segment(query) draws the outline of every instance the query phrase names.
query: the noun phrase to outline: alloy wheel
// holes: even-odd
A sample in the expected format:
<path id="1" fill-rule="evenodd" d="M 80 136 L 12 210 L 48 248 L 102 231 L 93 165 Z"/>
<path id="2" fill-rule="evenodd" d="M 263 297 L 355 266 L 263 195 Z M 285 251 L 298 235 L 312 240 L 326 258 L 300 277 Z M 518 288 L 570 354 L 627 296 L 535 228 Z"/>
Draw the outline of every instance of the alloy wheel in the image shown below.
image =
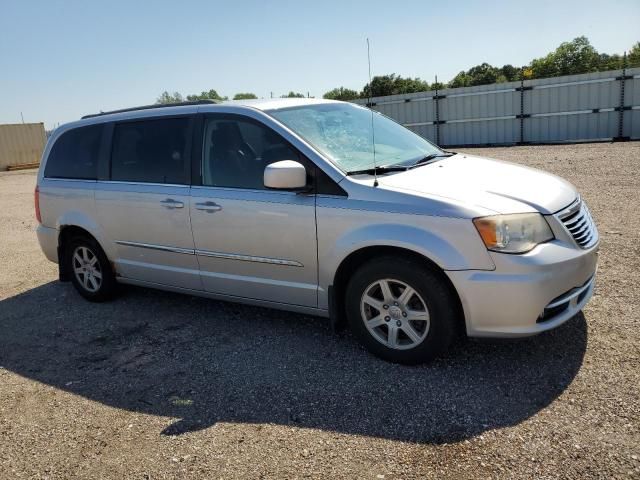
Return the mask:
<path id="1" fill-rule="evenodd" d="M 102 272 L 100 263 L 95 253 L 89 248 L 85 246 L 77 246 L 73 252 L 72 257 L 72 264 L 74 273 L 78 281 L 88 292 L 95 293 L 100 289 L 102 282 Z"/>
<path id="2" fill-rule="evenodd" d="M 424 341 L 429 331 L 430 323 L 429 311 L 425 302 L 416 290 L 406 283 L 395 279 L 381 279 L 371 284 L 365 289 L 361 299 L 360 306 L 362 319 L 367 329 L 377 341 L 392 349 L 405 350 L 414 348 Z"/>

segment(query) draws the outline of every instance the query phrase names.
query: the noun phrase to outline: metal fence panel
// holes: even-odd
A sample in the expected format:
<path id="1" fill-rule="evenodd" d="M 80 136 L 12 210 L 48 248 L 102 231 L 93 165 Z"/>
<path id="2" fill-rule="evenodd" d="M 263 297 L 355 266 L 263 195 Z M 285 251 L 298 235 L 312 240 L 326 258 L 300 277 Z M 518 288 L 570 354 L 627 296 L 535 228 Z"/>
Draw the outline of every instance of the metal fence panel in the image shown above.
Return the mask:
<path id="1" fill-rule="evenodd" d="M 435 91 L 371 98 L 371 106 L 428 139 L 446 145 L 475 145 L 580 141 L 626 138 L 640 138 L 640 68 L 625 70 L 624 91 L 623 129 L 620 133 L 620 107 L 623 70 L 619 70 L 462 88 L 439 90 L 437 99 Z M 360 99 L 354 103 L 367 104 L 368 100 Z"/>
<path id="2" fill-rule="evenodd" d="M 636 69 L 639 71 L 632 75 L 632 79 L 625 81 L 625 105 L 633 107 L 630 110 L 624 111 L 623 136 L 629 137 L 632 139 L 640 139 L 640 69 Z"/>
<path id="3" fill-rule="evenodd" d="M 614 79 L 621 74 L 621 70 L 612 72 L 597 72 L 593 74 L 578 75 L 571 77 L 558 77 L 525 82 L 525 85 L 535 87 L 525 95 L 525 110 L 531 114 L 578 111 L 587 109 L 602 108 L 616 108 L 619 102 L 620 82 Z M 597 75 L 602 78 L 588 78 Z M 601 77 L 602 73 L 608 74 Z"/>
<path id="4" fill-rule="evenodd" d="M 581 114 L 543 117 L 534 117 L 527 119 L 524 125 L 524 136 L 528 142 L 537 143 L 589 140 L 609 140 L 615 137 L 617 133 L 618 112 L 605 112 L 601 113 Z"/>
<path id="5" fill-rule="evenodd" d="M 491 144 L 506 144 L 518 142 L 519 124 L 515 119 L 495 119 L 497 120 L 483 121 L 463 122 L 457 123 L 451 122 L 441 125 L 440 139 L 441 145 L 468 145 Z"/>

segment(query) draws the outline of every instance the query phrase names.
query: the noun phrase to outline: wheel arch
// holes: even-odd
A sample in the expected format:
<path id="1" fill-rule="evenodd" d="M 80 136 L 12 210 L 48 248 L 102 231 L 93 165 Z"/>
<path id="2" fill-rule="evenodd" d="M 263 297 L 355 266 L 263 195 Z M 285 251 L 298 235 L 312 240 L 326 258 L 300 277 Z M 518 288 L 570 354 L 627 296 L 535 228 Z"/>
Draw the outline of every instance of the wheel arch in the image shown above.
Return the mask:
<path id="1" fill-rule="evenodd" d="M 420 253 L 403 247 L 379 245 L 363 247 L 352 252 L 342 260 L 337 269 L 329 292 L 330 316 L 333 330 L 342 330 L 346 324 L 345 297 L 346 287 L 353 272 L 370 260 L 384 256 L 400 257 L 411 260 L 421 267 L 436 273 L 455 299 L 457 314 L 456 330 L 463 335 L 466 330 L 465 317 L 461 299 L 455 287 L 443 270 L 436 262 Z"/>
<path id="2" fill-rule="evenodd" d="M 66 246 L 72 238 L 80 236 L 89 238 L 96 242 L 107 256 L 106 251 L 97 237 L 92 232 L 81 226 L 73 224 L 66 225 L 61 225 L 59 228 L 57 253 L 58 251 L 58 257 L 59 275 L 60 281 L 71 281 L 71 274 L 68 270 L 66 261 L 65 260 Z M 115 273 L 115 270 L 111 262 L 111 268 Z"/>

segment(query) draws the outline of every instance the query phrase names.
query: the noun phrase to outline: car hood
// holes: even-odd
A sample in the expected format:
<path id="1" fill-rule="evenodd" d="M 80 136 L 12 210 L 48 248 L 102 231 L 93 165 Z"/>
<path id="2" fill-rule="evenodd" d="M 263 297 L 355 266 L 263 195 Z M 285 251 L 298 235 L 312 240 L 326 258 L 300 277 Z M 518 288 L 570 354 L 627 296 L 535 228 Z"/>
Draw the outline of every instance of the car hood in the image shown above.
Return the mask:
<path id="1" fill-rule="evenodd" d="M 573 202 L 577 196 L 575 188 L 568 182 L 550 173 L 502 161 L 461 154 L 456 155 L 405 171 L 379 177 L 379 183 L 383 188 L 430 197 L 434 196 L 447 198 L 493 211 L 497 213 L 521 213 L 535 211 L 545 214 L 555 213 Z"/>

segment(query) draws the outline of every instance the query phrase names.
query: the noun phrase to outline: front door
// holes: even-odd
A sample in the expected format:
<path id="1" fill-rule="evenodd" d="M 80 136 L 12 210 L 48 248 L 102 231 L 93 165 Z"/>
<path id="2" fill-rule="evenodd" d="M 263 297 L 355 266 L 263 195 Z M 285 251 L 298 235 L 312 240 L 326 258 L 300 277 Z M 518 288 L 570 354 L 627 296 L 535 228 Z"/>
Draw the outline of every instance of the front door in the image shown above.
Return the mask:
<path id="1" fill-rule="evenodd" d="M 184 116 L 168 118 L 163 117 L 117 123 L 114 128 L 108 180 L 97 182 L 95 193 L 97 216 L 115 255 L 116 271 L 123 277 L 158 284 L 193 289 L 202 289 L 191 229 L 189 211 L 190 193 L 190 143 L 193 118 Z"/>
<path id="2" fill-rule="evenodd" d="M 312 307 L 317 307 L 317 258 L 315 208 L 315 195 L 284 191 L 267 190 L 262 182 L 265 165 L 282 160 L 304 161 L 293 147 L 269 127 L 247 117 L 237 115 L 215 114 L 205 117 L 199 186 L 192 187 L 191 216 L 196 255 L 200 266 L 203 287 L 206 291 L 228 295 Z"/>

